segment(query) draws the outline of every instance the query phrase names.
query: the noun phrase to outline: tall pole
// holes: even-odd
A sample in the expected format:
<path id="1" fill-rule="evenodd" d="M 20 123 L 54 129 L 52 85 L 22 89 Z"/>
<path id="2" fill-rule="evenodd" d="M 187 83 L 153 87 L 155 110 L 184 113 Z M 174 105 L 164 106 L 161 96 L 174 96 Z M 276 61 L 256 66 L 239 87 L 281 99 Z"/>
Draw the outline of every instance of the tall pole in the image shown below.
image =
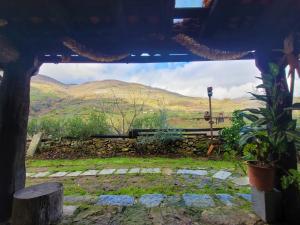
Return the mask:
<path id="1" fill-rule="evenodd" d="M 212 108 L 211 99 L 213 92 L 212 93 L 213 88 L 212 87 L 208 87 L 207 89 L 209 100 L 209 111 L 210 115 L 209 113 L 210 117 L 208 118 L 210 118 L 209 122 L 210 126 L 210 131 L 211 141 L 211 145 L 213 142 L 213 127 L 212 112 Z"/>

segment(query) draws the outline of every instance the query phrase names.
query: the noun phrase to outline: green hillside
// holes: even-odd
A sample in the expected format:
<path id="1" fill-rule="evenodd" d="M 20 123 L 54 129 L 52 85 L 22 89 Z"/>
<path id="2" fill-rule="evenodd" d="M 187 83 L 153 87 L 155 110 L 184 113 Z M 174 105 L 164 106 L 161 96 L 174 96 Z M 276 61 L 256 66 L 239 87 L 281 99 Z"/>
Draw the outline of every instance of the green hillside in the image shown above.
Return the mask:
<path id="1" fill-rule="evenodd" d="M 114 80 L 95 81 L 76 85 L 67 85 L 46 76 L 38 75 L 32 78 L 31 87 L 31 107 L 30 114 L 31 118 L 35 118 L 47 115 L 58 117 L 66 117 L 74 115 L 86 115 L 92 110 L 106 111 L 108 113 L 117 113 L 112 110 L 116 100 L 123 111 L 132 110 L 134 104 L 139 105 L 144 105 L 143 115 L 155 112 L 163 108 L 167 111 L 169 120 L 172 125 L 176 127 L 191 127 L 208 126 L 208 124 L 202 120 L 197 120 L 197 118 L 203 118 L 203 113 L 208 110 L 208 99 L 184 96 L 176 93 L 135 83 L 130 83 Z M 258 106 L 257 102 L 247 99 L 229 99 L 219 100 L 213 99 L 213 114 L 216 115 L 223 112 L 225 116 L 230 116 L 235 109 L 242 109 L 248 107 Z"/>

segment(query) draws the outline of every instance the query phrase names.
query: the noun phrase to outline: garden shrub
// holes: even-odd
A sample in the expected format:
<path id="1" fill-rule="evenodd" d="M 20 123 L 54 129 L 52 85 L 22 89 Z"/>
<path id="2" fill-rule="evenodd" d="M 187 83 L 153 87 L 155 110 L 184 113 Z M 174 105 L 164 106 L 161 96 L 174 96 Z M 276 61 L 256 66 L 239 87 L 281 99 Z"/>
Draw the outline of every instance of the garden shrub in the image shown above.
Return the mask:
<path id="1" fill-rule="evenodd" d="M 137 140 L 137 150 L 141 153 L 149 152 L 150 150 L 150 153 L 163 154 L 173 153 L 177 150 L 174 147 L 177 141 L 181 141 L 183 138 L 182 134 L 180 130 L 167 129 L 165 130 L 161 130 L 157 132 L 152 136 L 146 136 L 138 137 Z"/>
<path id="2" fill-rule="evenodd" d="M 55 118 L 48 116 L 44 117 L 38 121 L 38 125 L 37 127 L 39 132 L 43 132 L 43 133 L 51 136 L 55 138 L 58 138 L 63 136 L 64 134 L 63 126 L 62 125 L 63 121 L 61 119 Z"/>
<path id="3" fill-rule="evenodd" d="M 198 154 L 206 154 L 208 150 L 210 141 L 206 140 L 208 139 L 202 139 L 204 140 L 198 143 L 197 144 L 196 146 Z"/>
<path id="4" fill-rule="evenodd" d="M 159 112 L 151 113 L 153 114 L 143 116 L 135 119 L 133 126 L 134 128 L 151 129 L 155 129 L 166 128 L 168 127 L 167 120 L 167 112 L 164 110 L 160 110 Z"/>
<path id="5" fill-rule="evenodd" d="M 243 126 L 245 126 L 245 123 L 241 115 L 239 110 L 233 112 L 232 117 L 232 122 L 231 126 L 226 128 L 222 129 L 220 133 L 220 137 L 223 142 L 223 146 L 224 156 L 227 157 L 234 157 L 237 155 L 242 154 L 242 150 L 240 146 L 239 147 L 240 132 Z"/>
<path id="6" fill-rule="evenodd" d="M 106 121 L 106 116 L 102 113 L 93 111 L 85 119 L 81 116 L 75 116 L 65 119 L 62 118 L 42 117 L 38 119 L 30 119 L 28 126 L 28 132 L 31 136 L 38 132 L 42 132 L 46 135 L 56 138 L 60 138 L 68 136 L 68 137 L 81 138 L 86 138 L 92 135 L 99 134 L 104 134 L 109 132 L 109 127 Z"/>

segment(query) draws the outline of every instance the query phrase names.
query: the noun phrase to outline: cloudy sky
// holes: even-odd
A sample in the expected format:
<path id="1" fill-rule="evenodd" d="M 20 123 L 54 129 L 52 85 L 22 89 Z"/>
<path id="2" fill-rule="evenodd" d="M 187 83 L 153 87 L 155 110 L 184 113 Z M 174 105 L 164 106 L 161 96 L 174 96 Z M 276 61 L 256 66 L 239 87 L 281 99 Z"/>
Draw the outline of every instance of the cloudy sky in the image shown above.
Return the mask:
<path id="1" fill-rule="evenodd" d="M 40 70 L 40 74 L 46 75 L 56 79 L 64 83 L 75 83 L 77 84 L 90 81 L 110 79 L 114 79 L 129 82 L 135 82 L 176 92 L 185 95 L 190 96 L 207 97 L 207 92 L 206 90 L 208 86 L 213 86 L 214 90 L 214 97 L 219 99 L 228 98 L 236 98 L 249 96 L 248 92 L 255 91 L 255 86 L 259 83 L 255 76 L 259 76 L 259 72 L 256 68 L 253 60 L 243 60 L 241 61 L 225 61 L 178 63 L 162 63 L 140 64 L 44 64 Z M 176 0 L 176 7 L 200 7 L 203 1 L 195 0 Z M 300 97 L 300 81 L 296 79 L 295 95 Z"/>
<path id="2" fill-rule="evenodd" d="M 214 97 L 219 99 L 226 98 L 237 98 L 247 96 L 247 92 L 255 90 L 258 81 L 254 78 L 259 75 L 259 71 L 255 67 L 254 61 L 246 60 L 244 61 L 230 61 L 208 62 L 172 63 L 131 64 L 44 64 L 40 70 L 40 74 L 46 75 L 56 79 L 64 83 L 77 84 L 90 81 L 110 79 L 120 80 L 128 82 L 135 82 L 176 92 L 184 95 L 193 96 L 198 96 L 202 97 L 206 96 L 206 89 L 209 85 L 214 87 Z M 296 81 L 298 87 L 298 82 Z"/>

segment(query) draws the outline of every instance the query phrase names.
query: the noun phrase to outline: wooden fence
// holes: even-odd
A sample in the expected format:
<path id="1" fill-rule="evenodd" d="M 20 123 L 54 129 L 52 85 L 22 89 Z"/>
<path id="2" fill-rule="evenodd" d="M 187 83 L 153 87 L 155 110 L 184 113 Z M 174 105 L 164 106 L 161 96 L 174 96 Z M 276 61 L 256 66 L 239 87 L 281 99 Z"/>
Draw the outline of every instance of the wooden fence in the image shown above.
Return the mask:
<path id="1" fill-rule="evenodd" d="M 173 133 L 179 132 L 184 136 L 205 136 L 209 135 L 210 129 L 211 128 L 185 128 L 183 129 L 133 129 L 129 131 L 128 135 L 93 135 L 90 137 L 95 138 L 136 138 L 140 136 L 152 136 L 156 133 L 160 131 L 164 131 L 175 132 Z M 224 128 L 213 128 L 214 136 L 214 137 L 218 137 L 219 135 L 219 131 L 223 129 Z"/>

